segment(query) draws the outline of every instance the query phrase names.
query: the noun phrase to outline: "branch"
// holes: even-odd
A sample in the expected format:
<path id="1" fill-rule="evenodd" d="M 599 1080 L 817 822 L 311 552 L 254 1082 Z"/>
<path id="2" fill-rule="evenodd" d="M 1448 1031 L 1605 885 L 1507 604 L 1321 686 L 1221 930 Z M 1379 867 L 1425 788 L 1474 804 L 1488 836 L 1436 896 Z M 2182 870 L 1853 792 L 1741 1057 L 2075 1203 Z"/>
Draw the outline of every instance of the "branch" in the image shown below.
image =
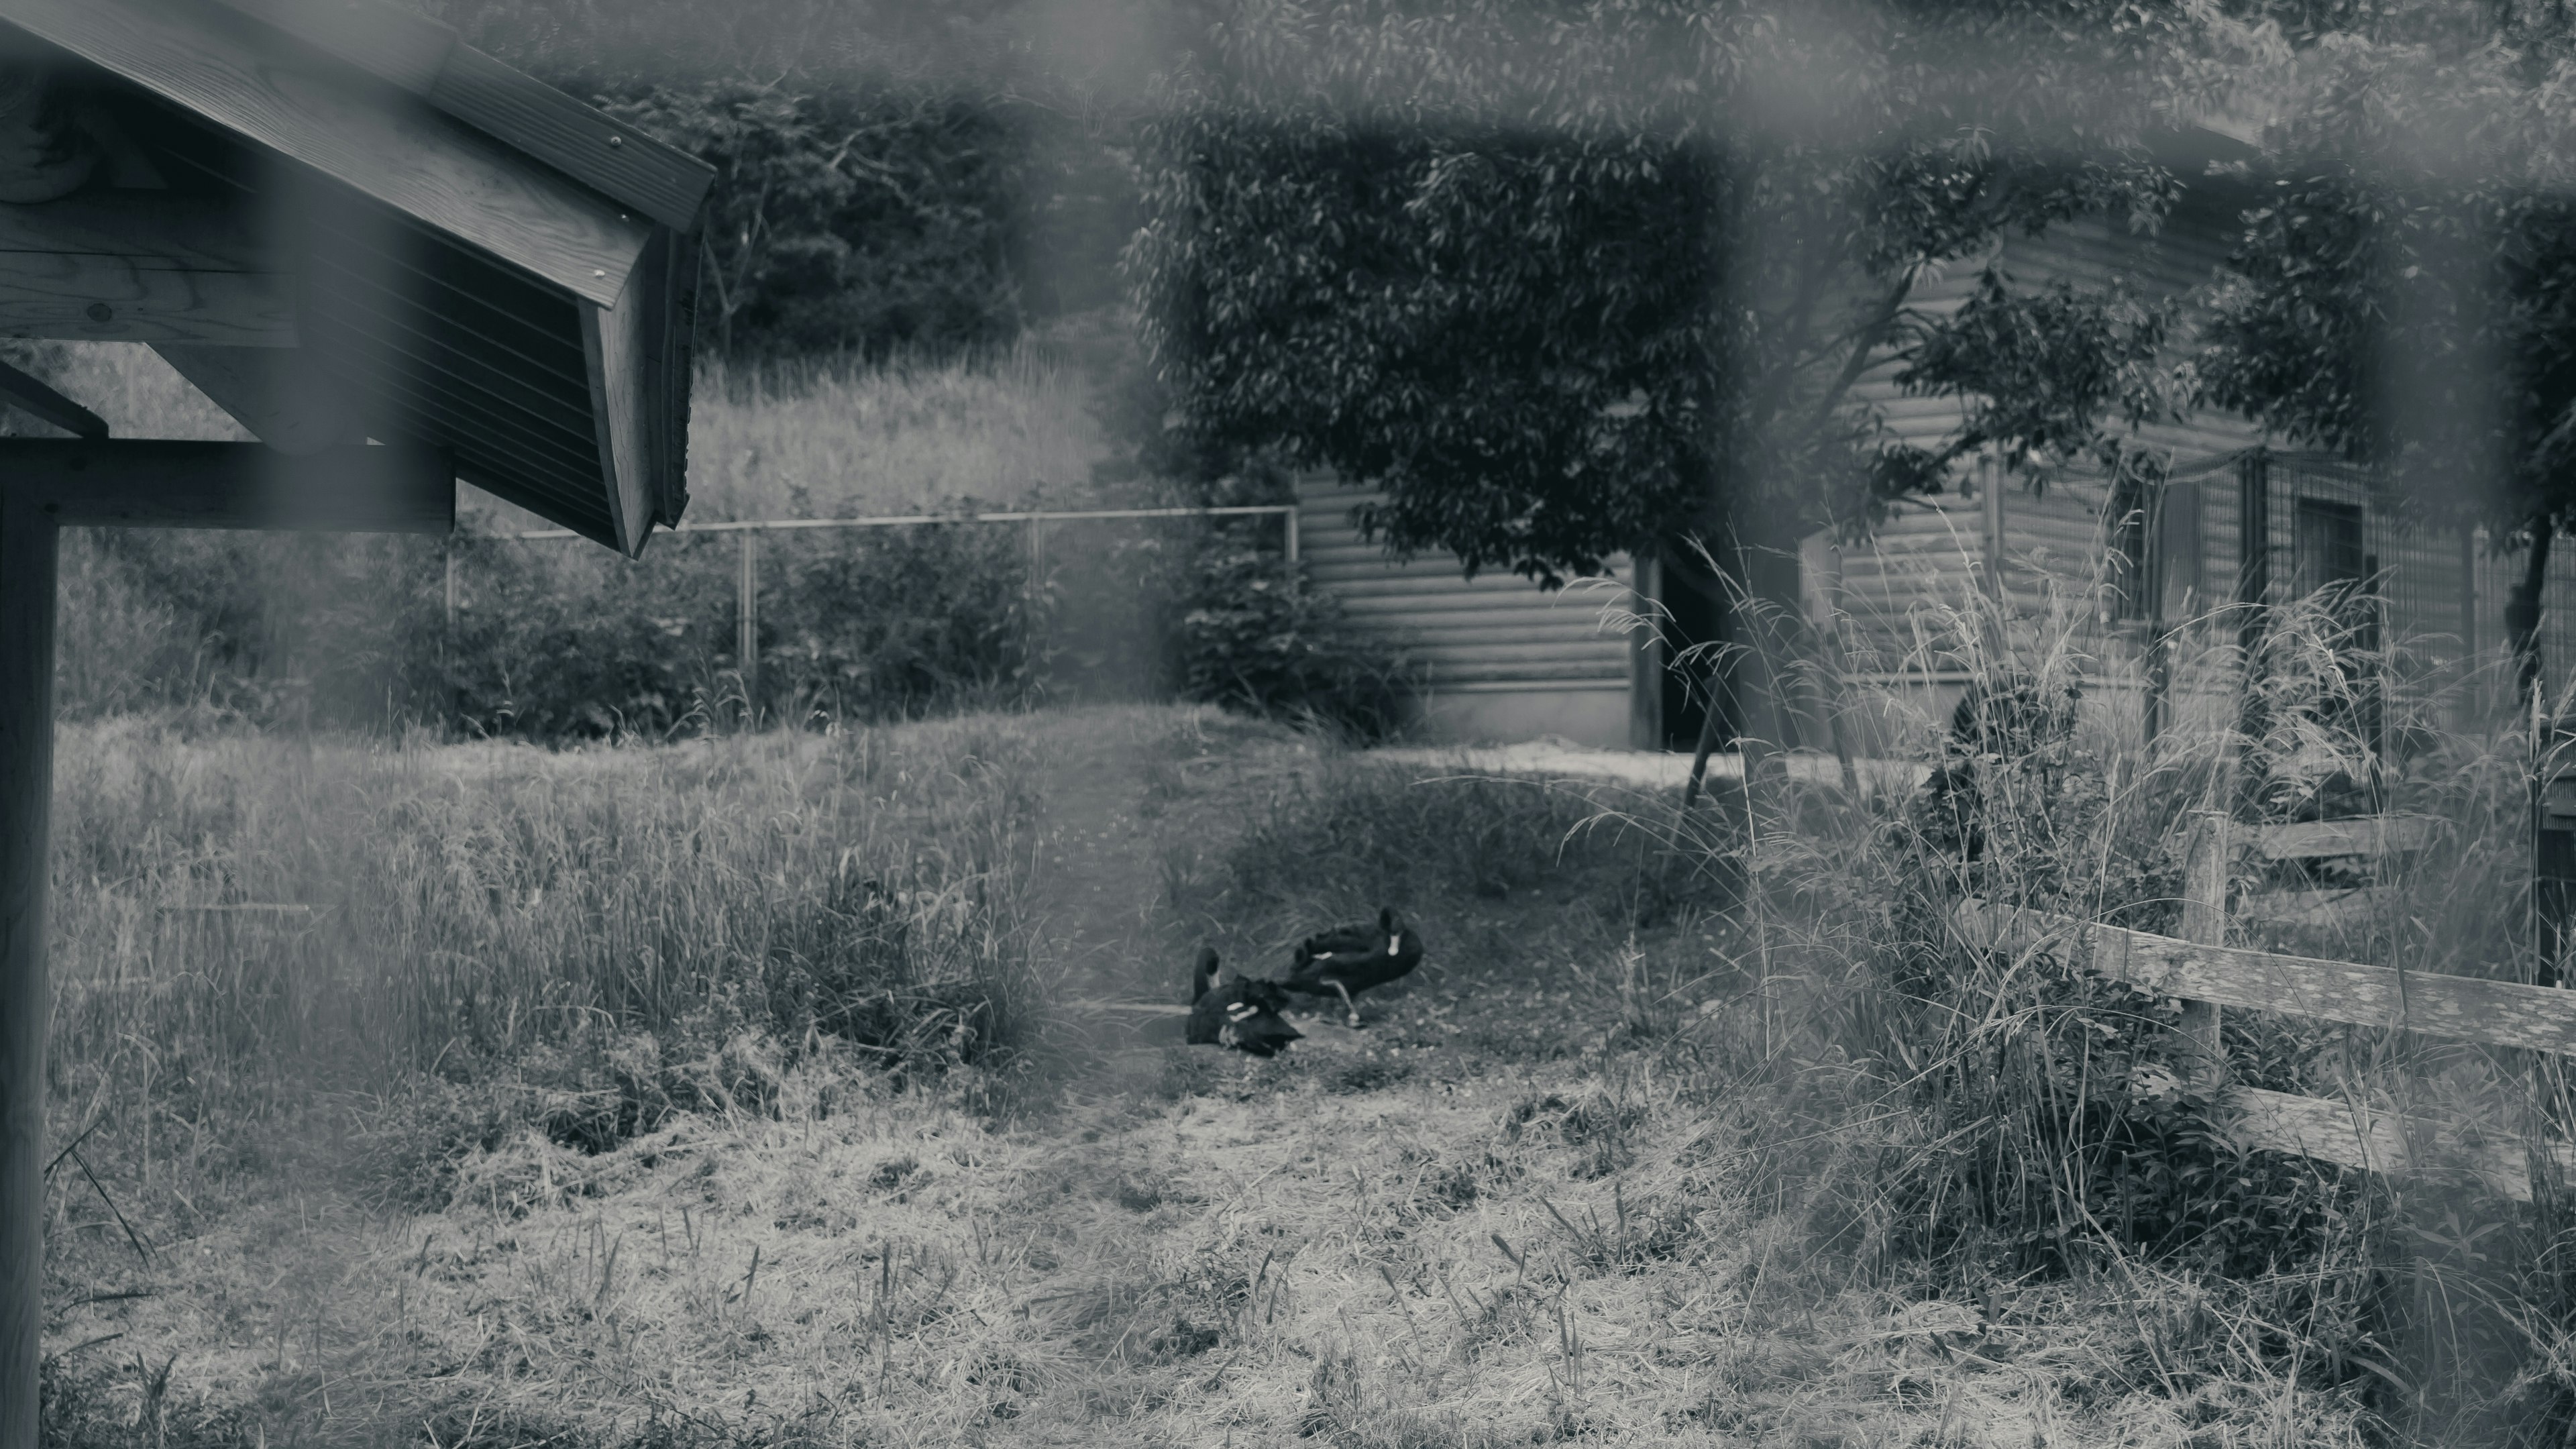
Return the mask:
<path id="1" fill-rule="evenodd" d="M 1897 280 L 1871 319 L 1859 330 L 1841 371 L 1820 400 L 1807 429 L 1809 433 L 1820 431 L 1860 375 L 1868 368 L 1872 354 L 1900 314 L 1919 274 L 1920 263 L 1909 263 L 1900 272 Z"/>

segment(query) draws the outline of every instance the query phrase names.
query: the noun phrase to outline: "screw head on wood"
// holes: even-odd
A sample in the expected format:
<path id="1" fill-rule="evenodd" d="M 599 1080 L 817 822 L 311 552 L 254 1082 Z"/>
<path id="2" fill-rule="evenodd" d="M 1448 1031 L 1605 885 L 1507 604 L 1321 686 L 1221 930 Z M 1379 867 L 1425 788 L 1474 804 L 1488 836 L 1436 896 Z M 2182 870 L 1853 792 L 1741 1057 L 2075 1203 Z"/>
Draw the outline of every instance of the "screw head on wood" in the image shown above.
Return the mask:
<path id="1" fill-rule="evenodd" d="M 621 135 L 611 135 L 608 139 L 608 145 L 613 148 L 622 147 L 623 141 Z"/>

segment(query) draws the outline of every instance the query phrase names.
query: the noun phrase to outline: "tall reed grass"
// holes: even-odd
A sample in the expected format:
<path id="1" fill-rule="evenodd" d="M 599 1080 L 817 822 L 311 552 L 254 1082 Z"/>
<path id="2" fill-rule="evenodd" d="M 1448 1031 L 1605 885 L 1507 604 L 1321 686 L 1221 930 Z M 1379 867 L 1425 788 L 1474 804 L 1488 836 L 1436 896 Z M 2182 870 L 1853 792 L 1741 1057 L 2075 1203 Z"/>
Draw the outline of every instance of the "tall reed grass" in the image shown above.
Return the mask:
<path id="1" fill-rule="evenodd" d="M 1858 801 L 1785 783 L 1757 789 L 1741 859 L 1752 882 L 1745 922 L 1765 960 L 1772 1072 L 1827 1059 L 1861 1064 L 1864 1083 L 1823 1131 L 1873 1160 L 1864 1190 L 1836 1199 L 1817 1227 L 1867 1275 L 1959 1301 L 2034 1279 L 2083 1283 L 2144 1317 L 2143 1367 L 2177 1391 L 2219 1382 L 2300 1420 L 2318 1395 L 2359 1408 L 2380 1432 L 2458 1442 L 2554 1442 L 2570 1418 L 2563 1216 L 2545 1182 L 2536 1208 L 2457 1181 L 2388 1179 L 2247 1146 L 2180 1032 L 2180 1005 L 2071 968 L 2048 951 L 1987 949 L 1956 913 L 1967 897 L 2175 934 L 2197 812 L 2232 814 L 2236 847 L 2227 860 L 2232 943 L 2436 972 L 2530 982 L 2527 739 L 2510 720 L 2486 724 L 2464 702 L 2482 691 L 2437 642 L 2380 638 L 2357 597 L 2326 594 L 2270 610 L 2249 652 L 2232 611 L 2175 628 L 2167 726 L 2149 743 L 2138 734 L 2137 672 L 2101 628 L 2103 581 L 2075 581 L 2035 608 L 2007 609 L 1972 591 L 1912 620 L 1916 651 L 1898 677 L 1963 679 L 1964 699 L 1945 721 L 1919 690 L 1839 684 L 1829 705 L 1922 764 L 1928 783 L 1910 795 Z M 2570 1129 L 2558 1072 L 2517 1053 L 2261 1012 L 2228 1011 L 2223 1041 L 2229 1080 L 2563 1143 Z M 2373 809 L 2428 814 L 2442 821 L 2438 848 L 2360 879 L 2351 862 L 2300 872 L 2263 860 L 2248 844 L 2257 826 Z M 1813 666 L 1812 650 L 1781 650 L 1779 674 Z M 1830 683 L 1860 675 L 1855 659 L 1823 672 Z"/>
<path id="2" fill-rule="evenodd" d="M 136 719 L 66 730 L 57 758 L 53 1091 L 74 1132 L 106 1103 L 179 1084 L 241 1116 L 309 1091 L 380 1091 L 423 1071 L 458 1081 L 534 1058 L 565 1062 L 555 1084 L 610 1096 L 567 1106 L 554 1130 L 583 1141 L 632 1134 L 673 1101 L 766 1090 L 753 1052 L 846 1050 L 879 1067 L 918 1074 L 972 1067 L 1003 1083 L 1042 1012 L 1016 866 L 1028 804 L 1025 754 L 1006 730 L 974 723 L 546 753 L 527 746 L 323 743 L 247 733 L 197 739 Z"/>
<path id="3" fill-rule="evenodd" d="M 385 729 L 408 723 L 547 739 L 692 732 L 740 720 L 889 719 L 1024 701 L 1041 690 L 1050 652 L 1103 653 L 1098 638 L 1129 622 L 1135 589 L 1052 587 L 1048 580 L 1101 551 L 1090 538 L 1035 577 L 1024 531 L 978 525 L 766 538 L 758 615 L 764 670 L 741 667 L 733 538 L 661 537 L 638 565 L 578 540 L 501 542 L 479 536 L 543 528 L 545 522 L 467 488 L 459 540 L 75 529 L 64 540 L 60 708 L 72 718 L 171 708 L 260 723 Z M 1092 407 L 1096 381 L 1054 350 L 1026 343 L 974 358 L 710 365 L 694 390 L 691 521 L 828 517 L 1094 502 L 1093 467 L 1106 450 Z M 63 343 L 27 360 L 101 413 L 118 436 L 240 439 L 247 436 L 147 349 Z M 451 551 L 459 605 L 452 628 L 446 606 Z M 1132 528 L 1106 550 L 1133 552 Z M 1068 658 L 1086 678 L 1103 669 Z"/>

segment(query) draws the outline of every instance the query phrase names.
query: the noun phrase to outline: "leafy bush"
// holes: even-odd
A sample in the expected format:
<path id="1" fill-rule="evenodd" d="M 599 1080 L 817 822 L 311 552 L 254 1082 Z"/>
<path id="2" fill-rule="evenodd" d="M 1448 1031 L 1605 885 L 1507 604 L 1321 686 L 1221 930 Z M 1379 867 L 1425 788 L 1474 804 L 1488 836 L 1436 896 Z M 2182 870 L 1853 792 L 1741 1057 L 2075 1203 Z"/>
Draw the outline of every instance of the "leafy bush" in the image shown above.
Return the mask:
<path id="1" fill-rule="evenodd" d="M 551 542 L 460 542 L 460 615 L 448 672 L 452 717 L 476 732 L 547 739 L 682 733 L 740 719 L 746 686 L 739 655 L 737 541 L 733 536 L 682 536 L 661 540 L 650 563 L 629 562 L 593 547 Z M 1016 537 L 1000 529 L 960 526 L 768 534 L 759 539 L 759 667 L 751 689 L 760 719 L 797 723 L 817 718 L 880 721 L 1017 701 L 1036 683 L 1026 562 Z"/>
<path id="2" fill-rule="evenodd" d="M 1305 587 L 1300 573 L 1282 557 L 1220 538 L 1196 563 L 1176 637 L 1181 689 L 1187 698 L 1260 714 L 1315 721 L 1371 741 L 1393 735 L 1404 724 L 1410 695 L 1405 661 L 1399 653 L 1345 621 L 1335 596 Z"/>

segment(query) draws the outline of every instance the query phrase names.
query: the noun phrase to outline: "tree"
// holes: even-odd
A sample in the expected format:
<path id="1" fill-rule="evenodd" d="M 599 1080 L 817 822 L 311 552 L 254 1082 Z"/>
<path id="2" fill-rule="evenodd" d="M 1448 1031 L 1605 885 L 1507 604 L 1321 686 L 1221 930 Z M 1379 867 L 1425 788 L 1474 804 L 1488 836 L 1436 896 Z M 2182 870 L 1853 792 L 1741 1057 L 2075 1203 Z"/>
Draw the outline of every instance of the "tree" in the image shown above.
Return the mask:
<path id="1" fill-rule="evenodd" d="M 414 0 L 476 45 L 606 109 L 625 123 L 709 161 L 718 170 L 702 232 L 702 341 L 725 355 L 944 352 L 1007 341 L 1027 324 L 1116 301 L 1116 256 L 1133 226 L 1133 188 L 1120 147 L 1133 84 L 1048 40 L 1044 5 L 1025 0 L 974 0 L 953 6 L 855 6 L 835 0 L 738 0 L 716 7 L 685 0 Z M 1126 37 L 1148 33 L 1161 0 L 1117 0 L 1135 15 L 1103 28 Z"/>
<path id="2" fill-rule="evenodd" d="M 2271 193 L 2250 213 L 2202 368 L 2209 395 L 2285 435 L 2385 469 L 2429 519 L 2461 526 L 2482 522 L 2529 546 L 2524 574 L 2507 607 L 2508 632 L 2525 694 L 2538 682 L 2540 600 L 2553 537 L 2576 527 L 2576 194 L 2568 187 L 2576 166 L 2576 23 L 2561 5 L 2429 3 L 2385 10 L 2355 3 L 2296 9 L 2266 20 L 2273 50 L 2263 81 L 2280 118 L 2268 130 L 2262 169 Z"/>
<path id="3" fill-rule="evenodd" d="M 1384 489 L 1361 523 L 1400 555 L 1442 546 L 1472 572 L 1506 567 L 1551 586 L 1613 554 L 1698 536 L 1741 577 L 1750 562 L 1819 527 L 1859 530 L 1896 498 L 1941 490 L 1964 458 L 1993 449 L 2013 466 L 2086 458 L 2130 478 L 2155 467 L 2118 427 L 2170 412 L 2182 391 L 2162 359 L 2171 313 L 2113 286 L 2024 288 L 1983 260 L 2003 234 L 2099 215 L 2152 231 L 2176 194 L 2148 139 L 2202 101 L 2213 79 L 2197 9 L 2181 3 L 2018 0 L 1771 9 L 1743 0 L 1584 0 L 1542 8 L 1506 0 L 1241 0 L 1169 81 L 1144 143 L 1145 226 L 1127 255 L 1149 354 L 1188 429 L 1217 447 L 1261 447 Z M 1935 447 L 1900 442 L 1854 389 L 1872 363 L 1893 356 L 1906 391 L 1957 400 L 1961 420 Z M 1925 275 L 1961 265 L 1987 267 L 1973 299 L 1946 316 L 1910 305 Z M 1754 678 L 1746 702 L 1765 716 L 1770 687 Z"/>

